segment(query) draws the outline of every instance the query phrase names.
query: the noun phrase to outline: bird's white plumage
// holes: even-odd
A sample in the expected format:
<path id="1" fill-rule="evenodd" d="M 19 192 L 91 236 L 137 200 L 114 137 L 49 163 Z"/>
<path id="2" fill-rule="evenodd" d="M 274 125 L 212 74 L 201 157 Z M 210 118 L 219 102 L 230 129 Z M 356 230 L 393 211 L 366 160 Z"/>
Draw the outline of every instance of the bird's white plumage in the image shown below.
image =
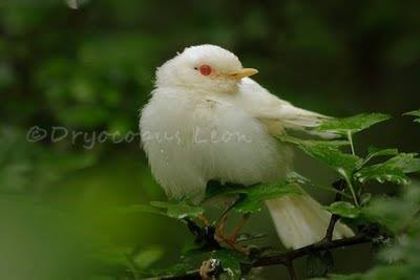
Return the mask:
<path id="1" fill-rule="evenodd" d="M 283 133 L 288 128 L 302 130 L 316 127 L 325 116 L 295 107 L 273 95 L 250 78 L 233 79 L 230 73 L 240 71 L 242 66 L 238 58 L 230 52 L 219 47 L 210 45 L 203 45 L 188 48 L 182 53 L 167 62 L 158 69 L 156 85 L 149 102 L 142 111 L 140 122 L 143 146 L 148 157 L 152 172 L 159 183 L 171 197 L 187 197 L 198 202 L 203 198 L 207 182 L 211 180 L 249 185 L 264 182 L 272 182 L 284 178 L 291 165 L 292 153 L 287 145 L 281 145 L 272 136 Z M 298 197 L 284 197 L 267 202 L 281 240 L 286 246 L 296 248 L 318 241 L 325 232 L 330 216 L 316 201 L 306 195 Z M 334 237 L 351 236 L 352 232 L 346 225 L 338 224 Z M 203 76 L 197 70 L 201 64 L 211 65 L 213 75 Z"/>
<path id="2" fill-rule="evenodd" d="M 144 148 L 147 152 L 154 176 L 170 196 L 181 197 L 186 195 L 197 200 L 203 198 L 207 181 L 212 179 L 249 185 L 261 182 L 274 181 L 284 176 L 290 165 L 291 154 L 287 147 L 281 147 L 276 140 L 272 138 L 262 123 L 240 107 L 221 98 L 214 98 L 214 95 L 208 96 L 192 96 L 188 93 L 174 91 L 167 88 L 158 88 L 154 93 L 149 103 L 143 110 L 141 121 L 142 134 Z"/>

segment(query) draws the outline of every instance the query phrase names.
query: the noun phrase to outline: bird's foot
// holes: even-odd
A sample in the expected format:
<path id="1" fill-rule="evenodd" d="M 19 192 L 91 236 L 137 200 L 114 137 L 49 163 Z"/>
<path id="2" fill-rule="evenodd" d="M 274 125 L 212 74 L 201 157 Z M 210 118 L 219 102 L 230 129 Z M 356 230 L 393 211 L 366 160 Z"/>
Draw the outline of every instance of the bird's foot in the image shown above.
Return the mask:
<path id="1" fill-rule="evenodd" d="M 250 252 L 248 247 L 243 245 L 239 244 L 236 239 L 232 239 L 231 237 L 226 237 L 222 235 L 216 234 L 215 237 L 216 241 L 221 244 L 225 244 L 230 248 L 240 253 L 245 255 L 249 255 Z"/>
<path id="2" fill-rule="evenodd" d="M 232 233 L 230 237 L 230 239 L 235 241 L 236 242 L 239 236 L 240 232 L 243 228 L 247 222 L 249 218 L 249 214 L 244 214 L 246 215 L 242 215 L 240 222 L 235 226 Z"/>
<path id="3" fill-rule="evenodd" d="M 228 213 L 224 213 L 220 219 L 217 223 L 216 226 L 216 231 L 215 229 L 216 236 L 224 236 L 225 228 L 226 223 L 229 215 Z"/>
<path id="4" fill-rule="evenodd" d="M 227 214 L 224 214 L 220 220 L 220 221 L 216 226 L 215 234 L 215 238 L 217 242 L 226 244 L 229 247 L 243 254 L 248 255 L 249 253 L 249 248 L 240 244 L 238 244 L 237 240 L 240 232 L 242 228 L 246 222 L 249 216 L 245 215 L 244 215 L 241 220 L 235 227 L 233 231 L 230 235 L 226 236 L 225 231 L 225 227 L 228 216 Z"/>

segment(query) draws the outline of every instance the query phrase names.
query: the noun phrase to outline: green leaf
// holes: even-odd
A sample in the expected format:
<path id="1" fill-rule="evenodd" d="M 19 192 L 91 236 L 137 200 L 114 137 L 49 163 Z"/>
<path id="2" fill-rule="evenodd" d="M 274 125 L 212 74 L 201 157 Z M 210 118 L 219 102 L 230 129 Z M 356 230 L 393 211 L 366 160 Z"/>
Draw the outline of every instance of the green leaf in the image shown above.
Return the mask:
<path id="1" fill-rule="evenodd" d="M 206 200 L 208 200 L 218 196 L 229 196 L 236 195 L 238 198 L 233 208 L 236 211 L 240 213 L 253 213 L 261 211 L 265 200 L 274 198 L 290 194 L 301 194 L 300 185 L 304 185 L 310 183 L 308 179 L 301 175 L 295 172 L 290 172 L 285 180 L 280 182 L 269 184 L 257 184 L 250 186 L 246 186 L 239 184 L 234 184 L 228 183 L 222 184 L 216 181 L 210 181 L 207 186 L 206 195 Z"/>
<path id="2" fill-rule="evenodd" d="M 404 113 L 403 115 L 408 116 L 412 116 L 417 117 L 414 120 L 414 122 L 416 122 L 420 123 L 420 109 L 416 110 Z"/>
<path id="3" fill-rule="evenodd" d="M 378 113 L 365 114 L 360 114 L 353 116 L 345 118 L 340 118 L 328 120 L 322 123 L 317 129 L 321 131 L 325 131 L 339 134 L 343 135 L 347 135 L 349 132 L 353 134 L 366 129 L 373 125 L 390 119 L 389 115 Z"/>
<path id="4" fill-rule="evenodd" d="M 237 195 L 242 193 L 246 193 L 248 188 L 251 188 L 244 185 L 239 184 L 227 183 L 222 183 L 218 181 L 214 180 L 210 180 L 207 184 L 206 191 L 205 200 L 211 199 L 211 198 L 219 196 L 226 196 Z"/>
<path id="5" fill-rule="evenodd" d="M 342 217 L 351 218 L 357 218 L 360 214 L 360 209 L 356 207 L 352 204 L 348 202 L 343 201 L 339 201 L 331 204 L 330 206 L 326 207 L 327 210 L 334 214 L 338 215 Z"/>
<path id="6" fill-rule="evenodd" d="M 381 149 L 376 147 L 370 146 L 368 149 L 368 153 L 365 159 L 361 165 L 363 166 L 364 165 L 374 158 L 379 157 L 394 156 L 398 154 L 398 149 L 391 148 L 387 149 Z"/>
<path id="7" fill-rule="evenodd" d="M 282 136 L 280 140 L 297 145 L 300 149 L 310 156 L 314 158 L 323 162 L 341 174 L 343 174 L 343 170 L 346 176 L 350 177 L 354 170 L 361 164 L 362 160 L 358 157 L 354 155 L 344 153 L 339 150 L 339 147 L 349 143 L 346 141 L 331 141 L 309 140 L 303 140 L 293 137 L 287 136 Z"/>
<path id="8" fill-rule="evenodd" d="M 154 201 L 150 203 L 154 207 L 166 209 L 166 215 L 169 217 L 177 219 L 190 218 L 195 218 L 204 213 L 204 209 L 202 207 L 196 206 L 191 205 L 184 201 L 182 201 L 178 203 L 174 203 L 157 201 Z"/>
<path id="9" fill-rule="evenodd" d="M 388 182 L 399 184 L 408 184 L 408 177 L 404 174 L 416 172 L 420 171 L 420 158 L 417 158 L 417 153 L 401 153 L 382 163 L 373 165 L 365 167 L 358 171 L 354 176 L 357 180 L 363 183 L 370 180 L 375 180 L 381 183 Z"/>
<path id="10" fill-rule="evenodd" d="M 398 154 L 398 149 L 394 148 L 382 149 L 376 147 L 370 146 L 368 149 L 368 153 L 367 158 L 371 158 L 383 156 L 393 156 Z"/>
<path id="11" fill-rule="evenodd" d="M 295 182 L 290 181 L 286 180 L 287 181 L 277 183 L 269 184 L 262 184 L 251 187 L 246 190 L 246 193 L 241 194 L 241 195 L 234 207 L 235 210 L 241 213 L 253 213 L 261 211 L 263 204 L 265 200 L 277 198 L 286 195 L 298 195 L 303 193 L 299 185 Z"/>
<path id="12" fill-rule="evenodd" d="M 355 174 L 355 178 L 361 183 L 364 183 L 368 181 L 373 180 L 377 181 L 381 183 L 389 182 L 402 185 L 406 185 L 409 181 L 408 177 L 399 169 L 388 168 L 387 166 L 383 166 L 381 163 L 377 165 L 368 167 L 363 169 Z"/>

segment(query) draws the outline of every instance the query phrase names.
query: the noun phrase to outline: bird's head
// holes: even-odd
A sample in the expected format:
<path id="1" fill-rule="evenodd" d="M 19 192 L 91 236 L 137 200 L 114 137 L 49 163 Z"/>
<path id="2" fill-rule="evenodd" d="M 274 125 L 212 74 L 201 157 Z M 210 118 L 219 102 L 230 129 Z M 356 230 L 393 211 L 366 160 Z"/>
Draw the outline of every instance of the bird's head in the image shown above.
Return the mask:
<path id="1" fill-rule="evenodd" d="M 229 51 L 214 45 L 200 45 L 186 48 L 184 51 L 158 68 L 156 75 L 156 85 L 159 87 L 177 87 L 202 91 L 209 92 L 233 93 L 237 91 L 241 79 L 256 74 L 258 71 L 252 68 L 243 68 L 241 63 L 236 55 Z"/>

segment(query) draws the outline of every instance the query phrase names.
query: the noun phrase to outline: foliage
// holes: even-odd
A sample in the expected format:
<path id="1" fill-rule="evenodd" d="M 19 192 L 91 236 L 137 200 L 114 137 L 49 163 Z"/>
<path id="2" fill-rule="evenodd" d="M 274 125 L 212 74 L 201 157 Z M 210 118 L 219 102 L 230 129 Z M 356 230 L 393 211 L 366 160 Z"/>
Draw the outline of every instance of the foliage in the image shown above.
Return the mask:
<path id="1" fill-rule="evenodd" d="M 195 254 L 179 259 L 179 254 L 188 255 L 180 246 L 190 239 L 183 224 L 177 223 L 179 217 L 195 218 L 202 208 L 183 200 L 179 208 L 175 201 L 156 207 L 149 205 L 149 201 L 164 200 L 164 195 L 152 177 L 137 143 L 99 144 L 88 151 L 70 136 L 59 143 L 45 141 L 30 143 L 24 139 L 29 127 L 36 125 L 47 128 L 58 126 L 89 133 L 105 130 L 109 132 L 137 132 L 138 111 L 148 99 L 152 87 L 155 68 L 185 46 L 201 43 L 218 44 L 235 51 L 245 66 L 256 67 L 261 71 L 255 79 L 273 92 L 299 106 L 331 115 L 349 115 L 356 112 L 384 110 L 393 114 L 408 110 L 419 101 L 418 56 L 420 45 L 416 29 L 411 27 L 418 25 L 417 2 L 385 1 L 350 1 L 344 4 L 296 1 L 243 1 L 184 1 L 181 6 L 177 1 L 128 0 L 78 1 L 2 1 L 0 8 L 0 217 L 3 224 L 0 243 L 1 251 L 0 278 L 27 279 L 138 279 L 148 276 L 181 273 L 198 268 L 203 260 L 215 257 L 211 253 Z M 315 183 L 304 181 L 294 182 L 300 186 L 317 186 L 334 172 L 352 182 L 360 208 L 349 197 L 350 190 L 345 188 L 344 197 L 360 214 L 352 222 L 363 224 L 372 221 L 394 228 L 401 228 L 414 210 L 405 202 L 414 194 L 409 191 L 397 199 L 393 182 L 404 181 L 409 190 L 417 187 L 409 182 L 416 174 L 405 174 L 402 167 L 393 163 L 366 173 L 370 178 L 361 183 L 357 173 L 399 155 L 395 149 L 371 150 L 369 155 L 347 153 L 348 146 L 327 141 L 322 143 L 300 143 L 311 155 L 332 170 L 309 176 Z M 387 148 L 398 144 L 400 151 L 418 149 L 418 133 L 411 133 L 415 124 L 398 120 L 370 129 L 356 141 L 357 152 L 365 151 L 367 141 Z M 414 278 L 417 243 L 410 241 L 391 248 L 383 253 L 402 257 L 407 266 L 376 267 L 366 275 L 350 276 L 377 278 L 391 275 L 395 278 Z M 254 186 L 257 200 L 296 191 L 286 182 L 268 186 Z M 250 200 L 247 192 L 232 194 L 246 203 L 247 212 L 259 211 L 264 205 Z M 266 228 L 269 219 L 251 219 L 260 228 Z M 303 170 L 309 174 L 318 170 L 305 160 Z M 254 243 L 254 233 L 246 233 L 239 239 Z M 377 198 L 376 192 L 392 194 L 392 199 Z M 316 271 L 320 262 L 315 257 L 309 270 Z M 365 264 L 369 256 L 361 255 L 354 262 Z M 405 114 L 418 122 L 418 110 Z M 391 209 L 401 209 L 402 216 L 393 216 Z M 78 10 L 68 9 L 64 2 L 73 7 L 78 2 Z M 168 270 L 159 268 L 180 261 Z M 375 184 L 378 178 L 385 181 L 379 187 Z M 246 265 L 240 269 L 245 274 L 250 266 Z M 363 120 L 367 126 L 373 123 L 371 119 Z M 245 264 L 244 259 L 231 262 Z M 348 125 L 341 130 L 350 131 Z"/>

